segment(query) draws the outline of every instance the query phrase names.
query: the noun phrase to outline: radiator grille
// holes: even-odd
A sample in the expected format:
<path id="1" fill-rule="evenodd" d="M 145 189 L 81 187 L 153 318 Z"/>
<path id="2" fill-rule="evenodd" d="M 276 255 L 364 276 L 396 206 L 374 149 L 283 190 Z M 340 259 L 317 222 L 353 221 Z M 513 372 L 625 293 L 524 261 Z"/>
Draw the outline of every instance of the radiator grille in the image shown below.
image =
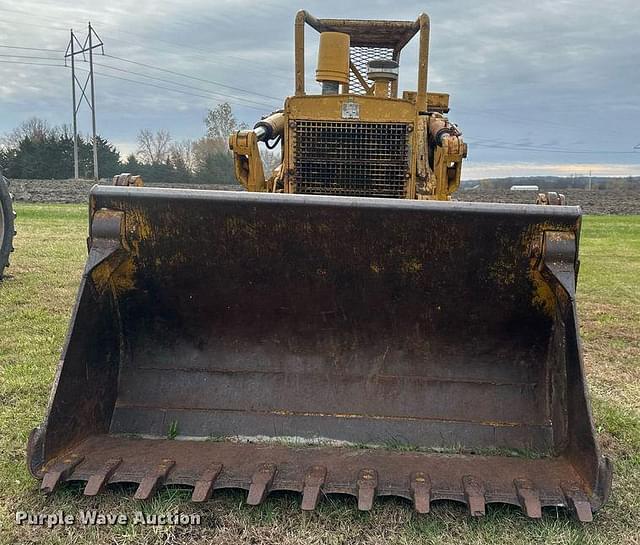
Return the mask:
<path id="1" fill-rule="evenodd" d="M 319 121 L 296 121 L 294 148 L 295 174 L 295 193 L 390 197 L 401 198 L 405 196 L 405 186 L 409 169 L 409 133 L 407 124 L 397 123 L 330 122 Z"/>

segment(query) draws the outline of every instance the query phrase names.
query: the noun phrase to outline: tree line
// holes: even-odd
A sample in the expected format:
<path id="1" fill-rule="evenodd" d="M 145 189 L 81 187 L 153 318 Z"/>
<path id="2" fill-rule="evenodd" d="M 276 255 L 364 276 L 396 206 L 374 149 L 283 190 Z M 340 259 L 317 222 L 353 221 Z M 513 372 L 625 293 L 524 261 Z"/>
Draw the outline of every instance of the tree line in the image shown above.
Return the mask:
<path id="1" fill-rule="evenodd" d="M 101 136 L 97 136 L 97 145 L 99 172 L 101 178 L 109 178 L 121 172 L 128 172 L 141 175 L 146 182 L 198 183 L 205 184 L 235 184 L 232 153 L 228 150 L 227 137 L 233 132 L 247 127 L 238 121 L 228 103 L 224 103 L 208 111 L 205 121 L 206 135 L 194 140 L 175 141 L 167 130 L 140 129 L 137 136 L 137 150 L 123 159 L 117 147 Z M 44 120 L 33 117 L 5 136 L 0 146 L 0 167 L 8 178 L 25 179 L 67 179 L 73 177 L 73 135 L 68 126 L 51 126 Z M 91 138 L 78 136 L 79 177 L 90 179 L 93 175 L 93 147 Z M 277 165 L 279 157 L 265 149 L 263 159 L 267 168 L 272 169 Z"/>
<path id="2" fill-rule="evenodd" d="M 68 126 L 52 127 L 44 120 L 33 118 L 25 122 L 4 137 L 0 152 L 0 167 L 7 178 L 62 179 L 73 177 L 73 135 Z M 99 135 L 97 141 L 98 163 L 105 176 L 112 176 L 121 170 L 120 155 L 114 146 Z M 93 147 L 90 138 L 79 136 L 78 141 L 78 152 L 79 174 L 80 178 L 91 178 L 93 174 Z"/>

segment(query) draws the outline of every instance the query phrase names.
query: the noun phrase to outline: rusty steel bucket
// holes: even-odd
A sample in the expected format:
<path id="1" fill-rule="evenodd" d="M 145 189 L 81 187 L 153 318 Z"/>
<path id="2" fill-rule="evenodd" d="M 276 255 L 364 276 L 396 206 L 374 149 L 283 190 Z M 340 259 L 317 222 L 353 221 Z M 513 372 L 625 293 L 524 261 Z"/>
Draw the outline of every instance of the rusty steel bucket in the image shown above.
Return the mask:
<path id="1" fill-rule="evenodd" d="M 482 515 L 488 502 L 518 504 L 529 517 L 538 518 L 545 506 L 568 507 L 584 522 L 607 500 L 612 468 L 597 446 L 586 391 L 576 319 L 575 294 L 581 214 L 578 207 L 464 203 L 96 186 L 91 193 L 89 255 L 45 422 L 31 434 L 28 449 L 29 467 L 47 493 L 64 481 L 87 481 L 85 494 L 94 495 L 110 483 L 139 482 L 136 498 L 149 498 L 161 484 L 192 486 L 194 501 L 205 501 L 219 488 L 246 488 L 248 504 L 258 504 L 275 489 L 301 492 L 303 509 L 313 509 L 323 494 L 340 493 L 356 496 L 359 509 L 370 510 L 377 496 L 394 495 L 410 500 L 418 512 L 428 512 L 431 502 L 444 499 L 467 503 L 471 514 Z"/>

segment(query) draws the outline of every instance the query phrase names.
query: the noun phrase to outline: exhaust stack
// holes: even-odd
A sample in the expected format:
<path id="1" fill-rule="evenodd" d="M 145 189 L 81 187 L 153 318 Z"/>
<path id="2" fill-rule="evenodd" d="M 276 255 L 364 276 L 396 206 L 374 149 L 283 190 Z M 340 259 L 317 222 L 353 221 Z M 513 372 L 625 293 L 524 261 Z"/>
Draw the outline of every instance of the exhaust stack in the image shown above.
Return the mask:
<path id="1" fill-rule="evenodd" d="M 374 81 L 374 96 L 383 97 L 390 97 L 390 84 L 398 79 L 399 67 L 399 63 L 393 60 L 381 59 L 375 59 L 367 62 L 367 76 L 369 80 Z"/>

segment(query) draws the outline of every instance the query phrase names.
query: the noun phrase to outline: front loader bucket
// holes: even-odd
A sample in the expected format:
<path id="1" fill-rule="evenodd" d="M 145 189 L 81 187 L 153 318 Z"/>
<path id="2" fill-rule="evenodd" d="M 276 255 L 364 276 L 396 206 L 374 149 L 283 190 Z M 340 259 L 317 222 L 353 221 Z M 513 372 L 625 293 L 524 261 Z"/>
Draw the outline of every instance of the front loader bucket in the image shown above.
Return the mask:
<path id="1" fill-rule="evenodd" d="M 369 510 L 377 496 L 394 495 L 410 500 L 418 512 L 427 512 L 432 501 L 447 499 L 466 503 L 472 515 L 482 515 L 488 502 L 519 504 L 528 516 L 538 518 L 544 506 L 567 507 L 586 522 L 608 497 L 612 469 L 597 447 L 585 389 L 574 301 L 580 214 L 576 207 L 483 204 L 95 186 L 91 194 L 91 224 L 89 256 L 45 422 L 30 436 L 29 465 L 47 493 L 64 481 L 87 481 L 85 494 L 94 495 L 111 482 L 140 483 L 135 497 L 145 499 L 163 484 L 193 486 L 193 500 L 204 501 L 219 488 L 244 488 L 250 505 L 260 503 L 271 490 L 300 491 L 303 509 L 313 509 L 323 494 L 342 493 L 356 496 L 359 509 Z"/>

